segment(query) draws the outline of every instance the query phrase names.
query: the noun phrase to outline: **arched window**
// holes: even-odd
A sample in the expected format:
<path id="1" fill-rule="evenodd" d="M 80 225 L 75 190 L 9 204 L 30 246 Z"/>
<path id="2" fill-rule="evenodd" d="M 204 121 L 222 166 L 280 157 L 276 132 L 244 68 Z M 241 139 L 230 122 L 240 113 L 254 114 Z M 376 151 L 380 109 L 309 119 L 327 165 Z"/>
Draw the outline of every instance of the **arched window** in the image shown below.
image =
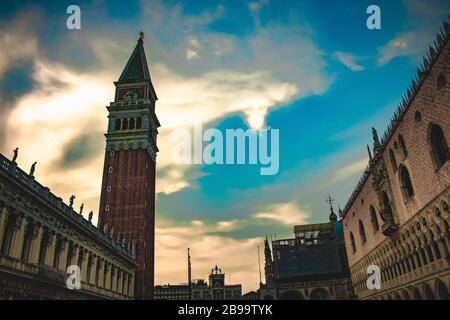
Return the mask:
<path id="1" fill-rule="evenodd" d="M 115 125 L 115 129 L 116 131 L 121 130 L 121 126 L 122 122 L 120 118 L 118 119 L 116 119 Z"/>
<path id="2" fill-rule="evenodd" d="M 441 213 L 440 209 L 436 207 L 435 206 L 434 211 L 435 215 L 438 220 L 440 220 L 442 216 Z"/>
<path id="3" fill-rule="evenodd" d="M 131 118 L 129 123 L 129 127 L 132 131 L 135 127 L 135 119 L 133 118 Z"/>
<path id="4" fill-rule="evenodd" d="M 398 168 L 397 165 L 396 159 L 394 153 L 392 149 L 389 150 L 389 155 L 393 171 L 396 172 Z"/>
<path id="5" fill-rule="evenodd" d="M 406 147 L 406 145 L 404 139 L 402 135 L 399 135 L 398 138 L 398 142 L 404 158 L 407 158 L 408 154 Z"/>
<path id="6" fill-rule="evenodd" d="M 441 206 L 442 204 L 443 211 L 448 214 L 450 213 L 450 211 L 448 203 L 446 201 L 442 201 Z"/>
<path id="7" fill-rule="evenodd" d="M 435 124 L 433 124 L 430 129 L 430 139 L 429 144 L 430 142 L 432 156 L 437 169 L 441 168 L 444 164 L 449 158 L 449 152 L 447 143 L 444 136 L 444 133 L 441 127 Z"/>
<path id="8" fill-rule="evenodd" d="M 351 245 L 352 253 L 355 253 L 356 252 L 356 248 L 354 236 L 352 232 L 350 232 L 350 241 Z"/>
<path id="9" fill-rule="evenodd" d="M 321 288 L 317 288 L 313 289 L 310 295 L 310 300 L 329 300 L 330 298 L 329 294 L 328 293 L 325 289 Z"/>
<path id="10" fill-rule="evenodd" d="M 414 194 L 414 192 L 412 184 L 409 173 L 406 167 L 401 165 L 400 170 L 400 183 L 403 194 L 405 199 L 407 200 L 411 198 Z"/>
<path id="11" fill-rule="evenodd" d="M 136 121 L 136 129 L 141 129 L 142 127 L 142 118 L 140 117 L 138 117 Z"/>
<path id="12" fill-rule="evenodd" d="M 359 232 L 362 243 L 363 244 L 367 243 L 366 242 L 366 236 L 364 226 L 361 220 L 359 220 Z"/>
<path id="13" fill-rule="evenodd" d="M 386 218 L 392 218 L 392 209 L 389 197 L 388 196 L 386 191 L 384 191 L 382 195 L 383 205 L 383 210 L 384 214 L 381 214 L 382 220 L 386 222 Z"/>
<path id="14" fill-rule="evenodd" d="M 280 296 L 280 300 L 304 300 L 304 296 L 299 292 L 295 290 L 288 290 L 290 291 L 283 292 Z"/>
<path id="15" fill-rule="evenodd" d="M 123 118 L 122 126 L 122 130 L 127 130 L 128 128 L 128 120 L 126 117 L 124 120 Z"/>
<path id="16" fill-rule="evenodd" d="M 379 226 L 377 218 L 377 216 L 375 208 L 371 205 L 370 208 L 370 215 L 372 227 L 374 232 L 380 231 L 379 230 Z"/>

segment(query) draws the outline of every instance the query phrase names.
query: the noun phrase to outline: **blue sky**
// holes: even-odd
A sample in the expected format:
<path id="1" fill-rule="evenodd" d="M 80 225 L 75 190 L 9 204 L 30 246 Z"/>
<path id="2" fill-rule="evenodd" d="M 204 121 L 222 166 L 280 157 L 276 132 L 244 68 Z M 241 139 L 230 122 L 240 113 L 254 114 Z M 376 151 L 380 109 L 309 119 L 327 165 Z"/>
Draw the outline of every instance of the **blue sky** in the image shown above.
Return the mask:
<path id="1" fill-rule="evenodd" d="M 416 71 L 421 59 L 449 11 L 448 2 L 411 0 L 397 1 L 276 1 L 272 0 L 238 1 L 100 1 L 2 1 L 0 7 L 0 89 L 0 116 L 8 121 L 0 130 L 0 152 L 8 155 L 17 144 L 20 148 L 24 168 L 38 160 L 37 178 L 66 200 L 73 193 L 93 210 L 97 212 L 104 145 L 102 133 L 106 130 L 106 106 L 113 98 L 113 86 L 133 49 L 139 30 L 145 31 L 145 45 L 153 81 L 159 97 L 156 111 L 162 124 L 159 141 L 157 212 L 157 282 L 178 282 L 184 280 L 183 254 L 187 246 L 192 246 L 195 276 L 200 277 L 217 263 L 248 289 L 256 287 L 258 281 L 256 247 L 265 235 L 281 237 L 291 236 L 294 224 L 327 221 L 329 211 L 325 200 L 330 192 L 337 206 L 343 206 L 367 163 L 366 144 L 371 142 L 370 127 L 375 126 L 382 132 Z M 169 161 L 170 133 L 178 128 L 190 128 L 199 120 L 205 128 L 249 128 L 247 112 L 253 101 L 264 116 L 265 127 L 280 129 L 280 170 L 276 176 L 260 176 L 259 167 L 250 165 L 178 166 Z M 82 17 L 82 30 L 69 31 L 66 27 L 66 7 L 71 4 L 80 5 Z M 375 3 L 381 8 L 382 30 L 366 29 L 366 7 Z"/>

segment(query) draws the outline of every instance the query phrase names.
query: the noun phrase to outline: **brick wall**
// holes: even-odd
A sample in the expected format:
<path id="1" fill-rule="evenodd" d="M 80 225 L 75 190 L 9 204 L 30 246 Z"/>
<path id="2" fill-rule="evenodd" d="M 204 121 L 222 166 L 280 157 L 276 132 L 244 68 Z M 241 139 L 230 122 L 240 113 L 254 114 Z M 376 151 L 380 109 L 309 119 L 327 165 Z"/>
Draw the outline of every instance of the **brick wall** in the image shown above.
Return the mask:
<path id="1" fill-rule="evenodd" d="M 443 129 L 445 138 L 448 145 L 450 141 L 450 48 L 447 40 L 446 46 L 438 57 L 400 123 L 393 133 L 383 152 L 383 156 L 386 166 L 393 194 L 395 206 L 397 211 L 400 227 L 413 217 L 421 209 L 450 186 L 450 160 L 437 171 L 430 153 L 429 134 L 430 123 L 437 124 Z M 357 197 L 347 211 L 344 220 L 344 229 L 346 245 L 350 267 L 364 257 L 382 242 L 387 239 L 380 231 L 374 233 L 371 224 L 369 210 L 370 205 L 375 206 L 377 214 L 380 210 L 376 194 L 372 187 L 372 176 L 369 175 Z M 408 169 L 414 189 L 414 196 L 406 202 L 400 186 L 399 169 L 394 173 L 389 156 L 389 149 L 393 149 L 398 167 L 403 164 Z M 359 233 L 359 219 L 364 224 L 367 241 L 363 246 Z M 446 86 L 438 91 L 437 79 L 440 74 L 444 74 L 446 78 Z M 403 135 L 408 155 L 405 159 L 399 143 L 399 135 Z M 350 242 L 350 231 L 354 235 L 356 246 L 356 252 L 352 253 Z M 416 112 L 420 112 L 422 120 L 416 121 Z M 379 213 L 377 217 L 381 228 L 382 222 Z"/>
<path id="2" fill-rule="evenodd" d="M 105 162 L 100 205 L 100 220 L 103 225 L 108 225 L 110 230 L 114 225 L 114 236 L 121 235 L 127 242 L 136 240 L 137 265 L 135 287 L 135 298 L 147 298 L 152 296 L 154 265 L 154 240 L 155 182 L 155 164 L 146 150 L 139 149 L 137 150 L 123 150 L 107 151 L 105 155 Z"/>

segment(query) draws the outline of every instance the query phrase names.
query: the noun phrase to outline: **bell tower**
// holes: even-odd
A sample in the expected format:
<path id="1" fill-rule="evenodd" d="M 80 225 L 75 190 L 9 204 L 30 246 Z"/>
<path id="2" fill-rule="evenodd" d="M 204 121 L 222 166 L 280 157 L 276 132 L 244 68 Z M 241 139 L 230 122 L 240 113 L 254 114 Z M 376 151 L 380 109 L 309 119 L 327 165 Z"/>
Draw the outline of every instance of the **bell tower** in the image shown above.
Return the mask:
<path id="1" fill-rule="evenodd" d="M 137 267 L 134 283 L 135 299 L 149 299 L 153 297 L 154 274 L 155 197 L 155 173 L 156 155 L 158 151 L 156 141 L 158 132 L 159 122 L 155 113 L 155 105 L 157 98 L 151 79 L 146 59 L 143 43 L 144 35 L 141 31 L 137 44 L 118 81 L 114 83 L 116 88 L 114 101 L 107 106 L 108 114 L 108 129 L 106 135 L 106 146 L 99 212 L 99 227 L 120 240 L 123 245 L 131 244 L 135 247 Z"/>
<path id="2" fill-rule="evenodd" d="M 266 284 L 269 288 L 273 285 L 274 279 L 273 266 L 272 255 L 268 239 L 267 240 L 267 236 L 264 243 L 265 245 L 265 250 L 264 248 L 265 258 L 265 264 L 264 268 L 265 274 Z"/>

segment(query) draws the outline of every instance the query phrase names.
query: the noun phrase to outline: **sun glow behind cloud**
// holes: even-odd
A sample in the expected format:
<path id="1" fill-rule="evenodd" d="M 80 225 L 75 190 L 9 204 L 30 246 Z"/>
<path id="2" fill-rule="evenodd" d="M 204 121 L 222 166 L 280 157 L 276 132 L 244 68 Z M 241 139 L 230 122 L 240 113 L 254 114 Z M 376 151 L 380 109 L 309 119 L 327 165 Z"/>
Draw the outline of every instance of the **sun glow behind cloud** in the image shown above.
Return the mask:
<path id="1" fill-rule="evenodd" d="M 99 70 L 80 70 L 47 58 L 40 49 L 38 38 L 15 33 L 14 29 L 2 30 L 3 39 L 15 38 L 27 41 L 31 45 L 26 54 L 14 56 L 16 60 L 11 60 L 10 55 L 0 56 L 0 65 L 6 70 L 25 59 L 31 61 L 33 86 L 31 90 L 16 100 L 6 122 L 7 142 L 1 150 L 12 150 L 18 145 L 20 149 L 18 163 L 26 171 L 34 161 L 38 161 L 36 177 L 39 182 L 50 187 L 52 192 L 67 201 L 71 194 L 76 195 L 75 209 L 84 203 L 86 213 L 92 210 L 97 213 L 103 164 L 104 136 L 107 123 L 107 112 L 105 106 L 114 98 L 114 87 L 112 83 L 118 76 L 118 60 L 125 62 L 133 47 L 126 52 L 105 36 L 93 34 L 88 45 L 104 67 Z M 278 108 L 296 98 L 307 95 L 309 91 L 323 90 L 323 81 L 319 81 L 317 90 L 313 85 L 306 88 L 291 80 L 278 77 L 273 72 L 256 68 L 250 72 L 224 68 L 208 70 L 194 77 L 179 72 L 164 62 L 153 63 L 149 54 L 152 76 L 158 93 L 157 114 L 162 125 L 158 139 L 161 151 L 158 156 L 157 192 L 171 194 L 192 186 L 201 173 L 191 174 L 197 169 L 191 166 L 175 166 L 170 159 L 170 135 L 173 130 L 189 128 L 198 123 L 205 124 L 239 114 L 247 121 L 249 127 L 259 129 L 266 125 L 266 117 L 272 108 Z M 180 252 L 188 243 L 198 254 L 197 270 L 205 271 L 217 263 L 234 276 L 232 281 L 243 283 L 246 290 L 257 285 L 256 249 L 259 238 L 235 239 L 227 234 L 240 229 L 246 222 L 242 220 L 231 219 L 211 223 L 206 221 L 201 225 L 197 222 L 185 227 L 176 227 L 179 222 L 157 227 L 157 281 L 178 281 L 172 274 L 180 272 L 180 264 L 175 261 L 181 257 Z M 189 44 L 201 59 L 201 42 L 191 40 Z M 232 252 L 239 252 L 239 263 L 222 260 Z M 214 50 L 215 57 L 231 52 L 233 45 L 226 41 L 228 50 Z M 217 38 L 210 36 L 208 46 L 220 48 Z M 167 238 L 178 241 L 179 246 L 175 250 L 165 242 Z M 202 257 L 203 252 L 217 251 L 220 256 Z M 15 48 L 6 43 L 5 52 L 14 52 Z M 88 141 L 93 147 L 78 145 Z M 114 70 L 109 69 L 109 65 L 115 65 Z M 87 140 L 80 137 L 94 137 Z"/>
<path id="2" fill-rule="evenodd" d="M 182 198 L 184 191 L 196 190 L 209 196 L 209 192 L 197 181 L 208 172 L 201 166 L 179 166 L 172 163 L 170 134 L 176 129 L 190 129 L 193 125 L 217 123 L 238 116 L 243 118 L 248 127 L 256 129 L 274 126 L 269 115 L 293 102 L 314 95 L 326 94 L 335 79 L 327 64 L 333 57 L 353 71 L 361 71 L 360 76 L 387 65 L 395 58 L 414 56 L 426 46 L 418 41 L 429 38 L 414 30 L 399 30 L 380 47 L 374 49 L 376 57 L 364 56 L 359 53 L 337 51 L 343 47 L 332 47 L 328 53 L 318 46 L 319 31 L 304 23 L 304 19 L 266 22 L 260 17 L 268 12 L 272 3 L 266 0 L 255 0 L 242 7 L 249 12 L 248 19 L 253 26 L 238 34 L 216 31 L 210 25 L 233 14 L 232 8 L 211 5 L 193 15 L 180 3 L 172 5 L 159 1 L 141 2 L 142 15 L 130 23 L 122 19 L 118 26 L 112 19 L 102 24 L 102 30 L 90 28 L 88 37 L 84 37 L 86 30 L 72 37 L 57 35 L 51 45 L 38 34 L 44 34 L 29 21 L 40 13 L 35 11 L 28 15 L 20 15 L 0 27 L 0 80 L 12 69 L 30 63 L 33 86 L 25 95 L 3 100 L 0 113 L 6 120 L 6 139 L 0 150 L 7 155 L 18 145 L 19 149 L 19 165 L 26 171 L 34 161 L 38 161 L 36 178 L 65 200 L 73 193 L 77 196 L 76 207 L 85 202 L 85 212 L 97 211 L 103 163 L 107 114 L 105 107 L 114 98 L 114 85 L 135 44 L 135 33 L 140 28 L 146 31 L 145 45 L 153 81 L 159 98 L 156 111 L 162 125 L 158 138 L 159 152 L 157 163 L 157 282 L 185 281 L 185 250 L 188 245 L 193 249 L 196 277 L 200 277 L 217 263 L 232 277 L 232 282 L 242 282 L 246 289 L 255 289 L 258 284 L 256 250 L 262 227 L 290 229 L 292 224 L 309 222 L 318 215 L 327 216 L 326 212 L 317 213 L 308 206 L 312 201 L 323 203 L 323 198 L 331 189 L 340 190 L 363 170 L 367 162 L 360 153 L 336 162 L 336 152 L 327 155 L 328 167 L 315 163 L 317 178 L 300 187 L 306 173 L 296 167 L 269 186 L 255 182 L 254 190 L 223 190 L 224 197 L 246 199 L 250 203 L 242 205 L 246 211 L 219 217 L 225 208 L 219 208 L 212 199 L 204 219 L 187 217 L 183 208 L 173 214 L 177 219 L 167 220 L 159 198 L 169 202 Z M 290 142 L 298 143 L 297 131 L 291 134 Z M 319 162 L 326 156 L 316 154 L 313 159 Z M 86 58 L 80 58 L 77 52 L 86 53 Z M 71 59 L 84 66 L 78 69 Z M 254 197 L 244 198 L 250 192 L 256 193 Z M 292 122 L 299 123 L 299 118 L 291 118 Z"/>

